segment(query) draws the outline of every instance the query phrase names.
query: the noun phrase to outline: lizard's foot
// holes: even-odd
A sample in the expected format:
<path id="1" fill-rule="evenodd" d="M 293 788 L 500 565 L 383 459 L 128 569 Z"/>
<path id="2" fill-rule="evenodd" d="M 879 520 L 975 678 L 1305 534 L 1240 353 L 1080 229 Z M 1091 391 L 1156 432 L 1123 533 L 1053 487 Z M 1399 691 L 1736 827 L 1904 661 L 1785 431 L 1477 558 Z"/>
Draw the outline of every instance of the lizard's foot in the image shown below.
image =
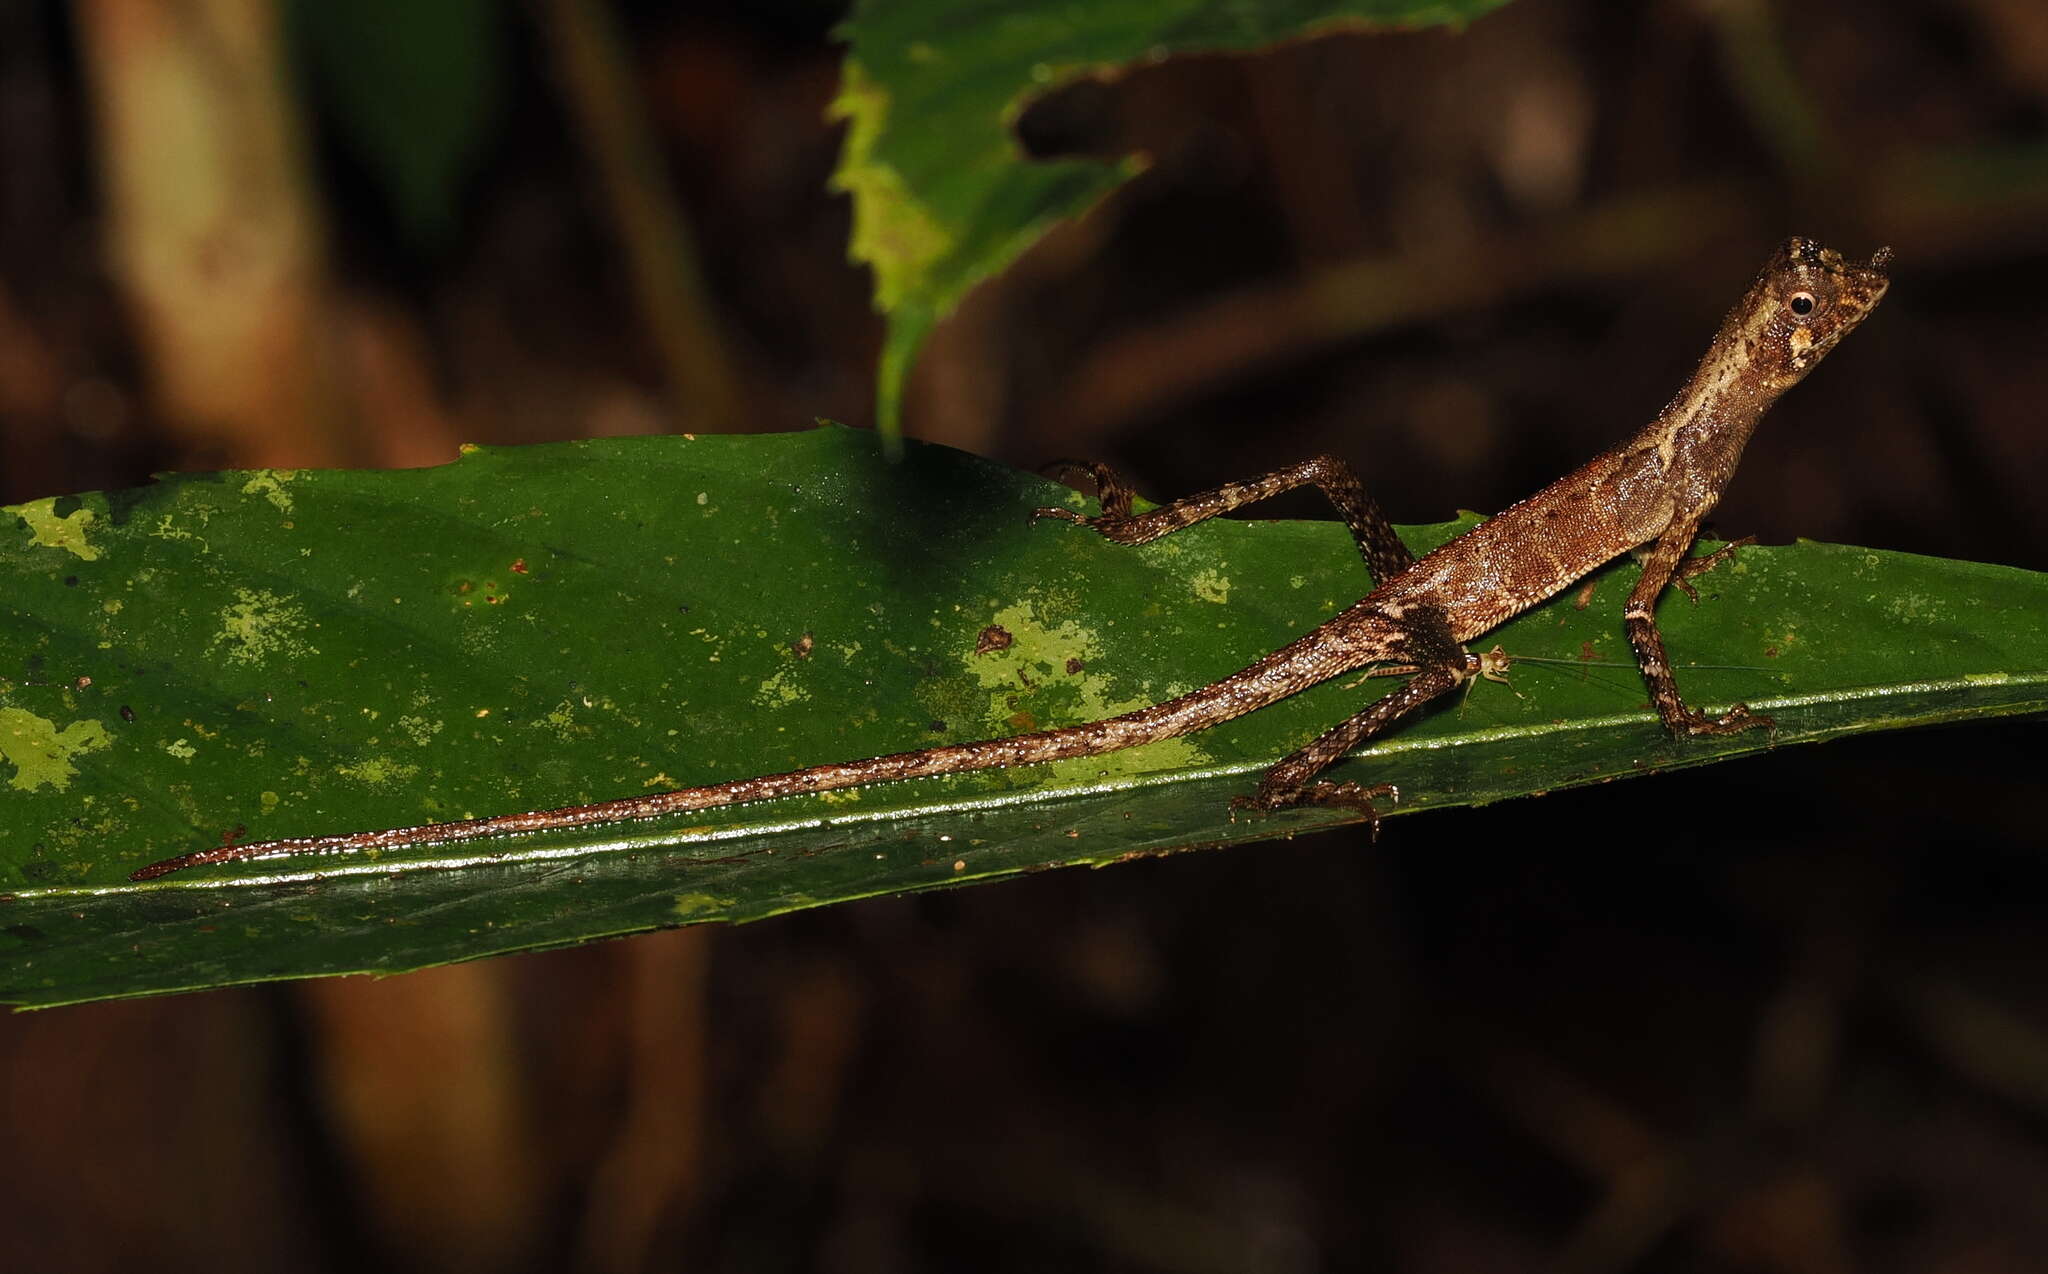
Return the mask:
<path id="1" fill-rule="evenodd" d="M 1513 657 L 1506 652 L 1503 646 L 1497 644 L 1492 650 L 1478 655 L 1473 655 L 1467 652 L 1465 656 L 1465 675 L 1467 679 L 1482 678 L 1505 685 L 1511 684 L 1506 672 L 1513 662 Z"/>
<path id="2" fill-rule="evenodd" d="M 1146 543 L 1158 537 L 1158 532 L 1140 519 L 1108 512 L 1097 515 L 1088 515 L 1072 510 L 1054 507 L 1040 507 L 1032 512 L 1030 521 L 1035 524 L 1039 519 L 1048 517 L 1066 521 L 1092 529 L 1110 541 L 1125 545 L 1136 545 Z"/>
<path id="3" fill-rule="evenodd" d="M 1686 559 L 1675 568 L 1672 583 L 1686 594 L 1692 603 L 1697 604 L 1699 599 L 1696 589 L 1689 581 L 1694 577 L 1709 572 L 1724 562 L 1733 560 L 1737 548 L 1755 545 L 1756 536 L 1745 536 L 1725 544 L 1719 549 L 1703 557 Z"/>
<path id="4" fill-rule="evenodd" d="M 1738 703 L 1731 706 L 1727 713 L 1719 717 L 1711 717 L 1695 711 L 1684 711 L 1676 730 L 1687 736 L 1696 736 L 1730 734 L 1753 728 L 1775 729 L 1774 719 L 1766 715 L 1755 714 L 1744 704 Z"/>
<path id="5" fill-rule="evenodd" d="M 1068 510 L 1055 508 L 1040 508 L 1034 512 L 1033 521 L 1042 516 L 1051 516 L 1085 525 L 1093 525 L 1105 521 L 1113 522 L 1128 519 L 1131 515 L 1135 491 L 1115 470 L 1101 463 L 1069 459 L 1054 460 L 1040 468 L 1047 477 L 1065 480 L 1077 475 L 1085 477 L 1094 485 L 1103 513 L 1097 517 L 1091 517 Z"/>
<path id="6" fill-rule="evenodd" d="M 1399 803 L 1399 788 L 1393 784 L 1361 785 L 1355 782 L 1334 783 L 1325 781 L 1291 789 L 1262 787 L 1252 795 L 1234 798 L 1230 805 L 1234 809 L 1270 811 L 1304 805 L 1317 805 L 1354 810 L 1365 815 L 1370 827 L 1370 835 L 1376 842 L 1382 817 L 1373 801 L 1383 797 L 1391 803 Z"/>

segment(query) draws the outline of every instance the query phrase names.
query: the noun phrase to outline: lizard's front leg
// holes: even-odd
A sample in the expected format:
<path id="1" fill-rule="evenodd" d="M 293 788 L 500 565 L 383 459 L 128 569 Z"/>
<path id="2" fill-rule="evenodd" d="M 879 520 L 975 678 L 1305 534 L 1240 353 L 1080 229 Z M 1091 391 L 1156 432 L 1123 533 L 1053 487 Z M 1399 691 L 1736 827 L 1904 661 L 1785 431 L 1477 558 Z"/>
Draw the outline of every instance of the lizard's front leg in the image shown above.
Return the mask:
<path id="1" fill-rule="evenodd" d="M 1330 500 L 1352 534 L 1375 584 L 1384 583 L 1416 561 L 1349 465 L 1337 456 L 1323 455 L 1274 472 L 1179 499 L 1143 514 L 1132 514 L 1133 491 L 1111 467 L 1091 462 L 1063 461 L 1047 467 L 1086 474 L 1094 481 L 1103 512 L 1094 517 L 1059 508 L 1038 508 L 1033 517 L 1051 516 L 1091 527 L 1114 542 L 1130 545 L 1142 544 L 1239 507 L 1305 485 L 1316 485 Z"/>
<path id="2" fill-rule="evenodd" d="M 1696 571 L 1681 573 L 1680 566 L 1697 533 L 1700 518 L 1696 516 L 1667 529 L 1643 560 L 1643 574 L 1629 596 L 1625 611 L 1625 629 L 1651 693 L 1652 702 L 1666 728 L 1679 737 L 1720 734 L 1774 725 L 1770 717 L 1753 713 L 1745 704 L 1736 703 L 1721 717 L 1711 717 L 1687 707 L 1680 696 L 1654 616 L 1656 601 L 1666 585 Z M 1736 546 L 1732 544 L 1702 560 L 1699 569 L 1710 569 Z"/>
<path id="3" fill-rule="evenodd" d="M 1713 552 L 1697 558 L 1686 557 L 1677 564 L 1672 581 L 1673 585 L 1685 593 L 1693 604 L 1697 604 L 1699 600 L 1697 590 L 1690 582 L 1692 578 L 1710 572 L 1725 562 L 1733 561 L 1737 549 L 1755 545 L 1755 536 L 1745 536 L 1729 542 Z"/>

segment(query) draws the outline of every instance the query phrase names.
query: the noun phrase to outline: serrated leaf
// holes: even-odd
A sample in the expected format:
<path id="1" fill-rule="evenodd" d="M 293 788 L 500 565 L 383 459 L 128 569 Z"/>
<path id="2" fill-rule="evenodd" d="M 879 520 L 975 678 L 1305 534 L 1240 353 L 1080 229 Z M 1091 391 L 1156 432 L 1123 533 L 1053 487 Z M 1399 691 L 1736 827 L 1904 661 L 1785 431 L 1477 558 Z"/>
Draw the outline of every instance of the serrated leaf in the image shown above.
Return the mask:
<path id="1" fill-rule="evenodd" d="M 1336 524 L 1215 521 L 1134 550 L 1061 523 L 1026 524 L 1033 506 L 1078 496 L 1036 478 L 939 447 L 914 444 L 892 465 L 873 434 L 831 427 L 794 435 L 624 439 L 476 451 L 435 470 L 180 474 L 143 489 L 39 501 L 0 512 L 0 1000 L 37 1005 L 333 973 L 386 972 L 708 920 L 742 921 L 825 903 L 1302 831 L 1346 820 L 1326 809 L 1234 818 L 1227 803 L 1265 767 L 1394 682 L 1334 682 L 1203 734 L 1083 761 L 874 787 L 653 821 L 363 858 L 282 859 L 206 868 L 135 886 L 130 869 L 235 834 L 252 839 L 365 829 L 582 802 L 1092 719 L 1208 683 L 1307 630 L 1370 587 L 1354 550 Z M 1819 543 L 1746 551 L 1661 612 L 1682 687 L 1701 706 L 1743 699 L 1778 718 L 1777 747 L 1859 731 L 2048 709 L 2048 576 Z M 1761 732 L 1679 744 L 1658 729 L 1622 635 L 1618 606 L 1636 569 L 1625 560 L 1598 577 L 1588 606 L 1569 593 L 1490 637 L 1518 656 L 1567 660 L 1516 665 L 1513 688 L 1484 683 L 1340 766 L 1340 776 L 1401 784 L 1404 815 L 1768 750 Z M 1457 532 L 1453 524 L 1412 532 L 1424 548 Z M 1403 817 L 1389 835 L 1428 834 Z"/>
<path id="2" fill-rule="evenodd" d="M 862 0 L 842 31 L 850 45 L 833 114 L 849 122 L 834 186 L 854 197 L 852 257 L 874 271 L 876 302 L 888 325 L 878 378 L 878 418 L 885 434 L 896 430 L 901 387 L 922 340 L 977 282 L 1003 269 L 1060 220 L 1083 212 L 1137 170 L 1137 164 L 1077 160 L 1027 161 L 1010 130 L 1029 100 L 1064 83 L 1181 53 L 1252 50 L 1291 38 L 1340 30 L 1376 30 L 1462 23 L 1502 5 L 1506 0 L 1266 0 L 1135 0 L 1129 3 L 1048 5 L 1030 0 Z"/>

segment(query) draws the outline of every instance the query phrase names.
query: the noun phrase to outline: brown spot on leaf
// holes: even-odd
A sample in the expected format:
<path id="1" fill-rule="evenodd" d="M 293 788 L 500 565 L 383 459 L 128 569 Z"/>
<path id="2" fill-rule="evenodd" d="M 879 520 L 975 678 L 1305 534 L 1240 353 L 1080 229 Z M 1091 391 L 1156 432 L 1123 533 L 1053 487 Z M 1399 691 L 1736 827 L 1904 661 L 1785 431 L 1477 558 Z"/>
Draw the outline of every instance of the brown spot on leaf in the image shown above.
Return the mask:
<path id="1" fill-rule="evenodd" d="M 1069 657 L 1065 663 L 1065 670 L 1068 675 L 1077 675 L 1085 669 L 1085 663 L 1077 657 Z"/>
<path id="2" fill-rule="evenodd" d="M 792 647 L 792 652 L 798 659 L 807 659 L 811 657 L 815 644 L 814 634 L 806 630 Z"/>
<path id="3" fill-rule="evenodd" d="M 1013 635 L 1000 626 L 992 624 L 982 630 L 978 636 L 974 653 L 978 655 L 984 655 L 1009 649 L 1014 641 Z"/>

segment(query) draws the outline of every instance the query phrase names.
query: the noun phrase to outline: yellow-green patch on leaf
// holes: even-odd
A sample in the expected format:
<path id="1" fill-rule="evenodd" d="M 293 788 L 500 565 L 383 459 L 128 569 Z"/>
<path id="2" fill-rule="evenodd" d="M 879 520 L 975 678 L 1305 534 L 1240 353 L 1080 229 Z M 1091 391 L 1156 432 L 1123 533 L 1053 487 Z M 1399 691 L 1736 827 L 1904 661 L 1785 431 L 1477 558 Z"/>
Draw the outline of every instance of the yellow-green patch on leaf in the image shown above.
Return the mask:
<path id="1" fill-rule="evenodd" d="M 88 533 L 97 516 L 91 509 L 80 507 L 61 517 L 54 512 L 57 496 L 8 507 L 5 511 L 21 517 L 31 531 L 31 542 L 38 546 L 61 549 L 70 552 L 82 560 L 97 560 L 101 552 L 88 541 Z"/>
<path id="2" fill-rule="evenodd" d="M 222 611 L 219 628 L 208 649 L 234 663 L 260 664 L 280 655 L 295 658 L 318 653 L 301 635 L 310 625 L 302 606 L 266 589 L 237 588 L 235 602 Z"/>
<path id="3" fill-rule="evenodd" d="M 9 784 L 15 789 L 32 792 L 45 784 L 64 791 L 78 772 L 72 758 L 109 746 L 111 740 L 104 726 L 95 719 L 78 720 L 60 729 L 55 722 L 20 708 L 0 709 L 0 758 L 16 767 Z"/>
<path id="4" fill-rule="evenodd" d="M 876 305 L 885 312 L 896 310 L 912 289 L 922 284 L 927 270 L 952 247 L 952 239 L 911 190 L 898 169 L 874 158 L 874 147 L 886 124 L 891 103 L 889 93 L 867 76 L 860 63 L 849 55 L 843 66 L 841 92 L 828 109 L 828 117 L 849 122 L 842 162 L 830 180 L 833 188 L 853 195 L 854 222 L 849 251 L 851 259 L 869 264 L 874 270 Z"/>

